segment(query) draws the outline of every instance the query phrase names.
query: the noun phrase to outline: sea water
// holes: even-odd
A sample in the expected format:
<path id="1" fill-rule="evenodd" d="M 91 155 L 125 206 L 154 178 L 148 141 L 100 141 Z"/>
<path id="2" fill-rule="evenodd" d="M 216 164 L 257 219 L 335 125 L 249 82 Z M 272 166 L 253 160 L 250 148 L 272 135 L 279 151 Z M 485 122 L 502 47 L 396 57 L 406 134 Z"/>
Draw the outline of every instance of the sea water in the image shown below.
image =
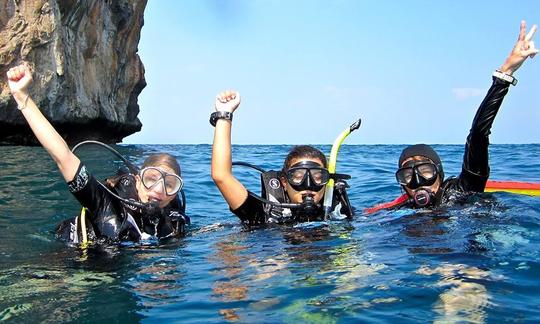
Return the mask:
<path id="1" fill-rule="evenodd" d="M 187 210 L 192 222 L 188 235 L 179 241 L 162 245 L 154 243 L 89 247 L 71 246 L 54 238 L 56 224 L 79 213 L 81 207 L 70 194 L 54 163 L 41 147 L 0 147 L 0 321 L 27 322 L 149 322 L 216 323 L 226 322 L 263 323 L 435 322 L 459 322 L 540 321 L 540 227 L 540 198 L 506 193 L 479 194 L 468 204 L 426 212 L 402 210 L 365 215 L 361 209 L 396 198 L 401 193 L 394 176 L 402 145 L 342 146 L 338 160 L 338 172 L 351 174 L 349 196 L 357 211 L 355 220 L 347 221 L 249 229 L 243 226 L 231 212 L 210 178 L 210 145 L 123 145 L 115 147 L 129 159 L 139 165 L 149 153 L 168 152 L 177 157 L 181 163 L 187 198 Z M 490 149 L 491 179 L 540 182 L 540 145 L 491 145 Z M 233 160 L 252 163 L 267 169 L 279 169 L 290 146 L 272 145 L 268 146 L 234 146 Z M 122 166 L 114 156 L 100 148 L 85 147 L 77 153 L 97 178 L 104 178 Z M 459 174 L 463 153 L 463 145 L 435 145 L 442 158 L 447 176 Z M 257 171 L 236 166 L 233 173 L 252 191 L 259 193 L 260 181 Z M 331 146 L 319 146 L 326 154 Z"/>

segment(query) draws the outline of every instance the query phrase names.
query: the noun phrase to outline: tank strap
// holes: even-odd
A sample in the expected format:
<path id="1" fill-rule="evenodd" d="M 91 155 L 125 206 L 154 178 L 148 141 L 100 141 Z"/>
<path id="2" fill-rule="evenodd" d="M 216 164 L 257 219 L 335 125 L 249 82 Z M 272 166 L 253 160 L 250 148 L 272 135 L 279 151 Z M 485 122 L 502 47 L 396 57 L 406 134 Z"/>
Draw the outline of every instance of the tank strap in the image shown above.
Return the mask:
<path id="1" fill-rule="evenodd" d="M 384 203 L 379 204 L 369 208 L 364 209 L 364 213 L 367 214 L 371 214 L 384 209 L 388 209 L 394 207 L 396 207 L 406 202 L 409 198 L 407 194 L 403 194 L 397 198 L 392 201 Z"/>

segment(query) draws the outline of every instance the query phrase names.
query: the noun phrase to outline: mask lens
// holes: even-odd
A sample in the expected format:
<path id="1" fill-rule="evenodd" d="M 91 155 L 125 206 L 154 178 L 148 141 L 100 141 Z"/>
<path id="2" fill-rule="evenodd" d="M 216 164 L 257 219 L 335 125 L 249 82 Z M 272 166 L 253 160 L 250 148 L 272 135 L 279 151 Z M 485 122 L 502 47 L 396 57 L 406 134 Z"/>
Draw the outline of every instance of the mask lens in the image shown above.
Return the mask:
<path id="1" fill-rule="evenodd" d="M 155 186 L 157 182 L 162 179 L 163 176 L 159 170 L 154 168 L 146 168 L 142 170 L 141 175 L 142 182 L 144 186 L 148 189 L 150 189 Z"/>
<path id="2" fill-rule="evenodd" d="M 431 180 L 437 176 L 435 164 L 427 163 L 425 164 L 421 164 L 417 166 L 416 167 L 417 171 L 420 176 L 426 180 Z"/>
<path id="3" fill-rule="evenodd" d="M 407 185 L 411 182 L 413 173 L 413 169 L 409 167 L 405 168 L 403 168 L 399 169 L 396 173 L 396 178 L 399 184 L 407 186 L 405 185 Z"/>
<path id="4" fill-rule="evenodd" d="M 310 172 L 311 178 L 315 184 L 319 186 L 323 185 L 327 183 L 329 179 L 329 173 L 327 170 L 323 169 L 310 169 Z"/>
<path id="5" fill-rule="evenodd" d="M 291 185 L 299 185 L 303 182 L 307 172 L 308 172 L 308 169 L 304 168 L 292 168 L 294 169 L 289 169 L 287 172 L 287 179 Z"/>
<path id="6" fill-rule="evenodd" d="M 165 184 L 166 194 L 170 196 L 176 194 L 181 188 L 183 184 L 183 183 L 180 177 L 176 175 L 166 174 L 165 178 Z"/>

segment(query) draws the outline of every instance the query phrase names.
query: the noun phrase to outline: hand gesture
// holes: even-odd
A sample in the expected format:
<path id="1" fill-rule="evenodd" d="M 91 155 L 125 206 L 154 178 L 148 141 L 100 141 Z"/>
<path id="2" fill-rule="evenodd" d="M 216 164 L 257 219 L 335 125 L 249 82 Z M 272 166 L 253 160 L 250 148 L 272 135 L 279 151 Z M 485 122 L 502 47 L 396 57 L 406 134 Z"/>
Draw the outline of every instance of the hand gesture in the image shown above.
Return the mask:
<path id="1" fill-rule="evenodd" d="M 220 93 L 216 96 L 215 103 L 215 110 L 218 111 L 234 112 L 238 107 L 240 103 L 241 99 L 240 94 L 233 90 L 228 90 Z"/>
<path id="2" fill-rule="evenodd" d="M 13 95 L 20 93 L 25 93 L 28 87 L 32 81 L 32 76 L 29 65 L 26 62 L 8 70 L 7 74 L 8 82 L 9 87 Z"/>
<path id="3" fill-rule="evenodd" d="M 537 29 L 537 25 L 533 25 L 530 31 L 526 35 L 526 21 L 521 22 L 519 37 L 512 51 L 506 61 L 501 68 L 501 71 L 511 75 L 513 73 L 519 68 L 528 57 L 532 58 L 540 51 L 535 48 L 534 42 L 532 39 Z"/>

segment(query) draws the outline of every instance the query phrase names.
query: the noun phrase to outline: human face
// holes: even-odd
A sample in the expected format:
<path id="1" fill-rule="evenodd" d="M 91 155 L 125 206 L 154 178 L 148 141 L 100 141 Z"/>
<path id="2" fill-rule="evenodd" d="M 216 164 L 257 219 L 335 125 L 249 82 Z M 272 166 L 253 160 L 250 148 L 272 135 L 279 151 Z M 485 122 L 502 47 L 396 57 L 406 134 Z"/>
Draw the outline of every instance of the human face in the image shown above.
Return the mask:
<path id="1" fill-rule="evenodd" d="M 413 197 L 415 192 L 420 189 L 427 189 L 434 194 L 436 194 L 440 187 L 441 183 L 441 178 L 437 173 L 437 169 L 430 168 L 428 164 L 435 164 L 431 160 L 425 157 L 421 156 L 413 156 L 403 161 L 401 168 L 408 167 L 414 167 L 416 172 L 420 172 L 423 178 L 428 179 L 432 176 L 436 176 L 436 180 L 431 185 L 427 185 L 421 186 L 414 188 L 410 188 L 403 184 L 401 184 L 409 196 Z M 410 180 L 409 176 L 406 177 L 409 181 Z"/>
<path id="2" fill-rule="evenodd" d="M 145 203 L 152 202 L 156 202 L 160 208 L 167 206 L 176 196 L 177 192 L 182 188 L 183 183 L 180 177 L 172 169 L 165 165 L 161 165 L 159 166 L 143 168 L 137 176 L 137 189 L 140 200 Z"/>
<path id="3" fill-rule="evenodd" d="M 299 204 L 303 202 L 303 196 L 308 195 L 312 195 L 315 203 L 318 203 L 322 198 L 324 194 L 324 185 L 319 191 L 306 190 L 296 191 L 293 187 L 287 180 L 286 178 L 282 176 L 281 179 L 282 184 L 291 202 Z M 318 168 L 325 169 L 323 163 L 320 159 L 312 158 L 299 158 L 291 160 L 290 165 L 287 171 L 291 169 L 291 167 L 299 163 L 309 162 L 313 162 Z M 319 177 L 320 173 L 315 171 L 310 174 L 305 174 L 306 176 Z M 292 173 L 291 176 L 295 176 Z M 298 180 L 301 181 L 301 179 Z"/>

